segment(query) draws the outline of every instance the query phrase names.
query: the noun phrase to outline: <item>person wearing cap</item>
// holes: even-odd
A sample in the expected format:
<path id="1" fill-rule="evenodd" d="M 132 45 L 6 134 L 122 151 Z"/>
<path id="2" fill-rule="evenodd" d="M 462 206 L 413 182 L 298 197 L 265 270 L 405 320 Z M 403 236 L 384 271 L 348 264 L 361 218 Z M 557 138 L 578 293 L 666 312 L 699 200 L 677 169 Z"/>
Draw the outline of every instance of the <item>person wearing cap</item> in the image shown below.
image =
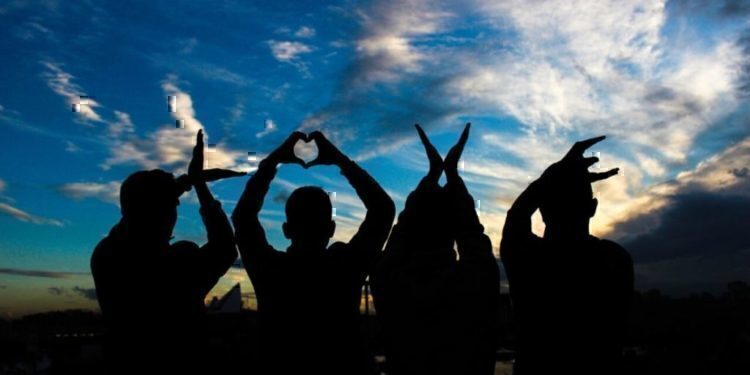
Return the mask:
<path id="1" fill-rule="evenodd" d="M 105 365 L 108 373 L 129 373 L 201 368 L 204 355 L 202 325 L 205 314 L 204 298 L 237 259 L 233 230 L 221 206 L 207 187 L 207 181 L 245 174 L 221 169 L 203 170 L 203 138 L 200 130 L 187 174 L 176 178 L 170 173 L 158 169 L 133 173 L 121 184 L 120 197 L 121 219 L 95 248 L 91 260 L 91 268 L 98 300 L 106 327 L 105 352 Z M 194 186 L 200 205 L 200 213 L 206 229 L 208 241 L 202 247 L 189 240 L 170 243 L 176 222 L 179 196 Z"/>

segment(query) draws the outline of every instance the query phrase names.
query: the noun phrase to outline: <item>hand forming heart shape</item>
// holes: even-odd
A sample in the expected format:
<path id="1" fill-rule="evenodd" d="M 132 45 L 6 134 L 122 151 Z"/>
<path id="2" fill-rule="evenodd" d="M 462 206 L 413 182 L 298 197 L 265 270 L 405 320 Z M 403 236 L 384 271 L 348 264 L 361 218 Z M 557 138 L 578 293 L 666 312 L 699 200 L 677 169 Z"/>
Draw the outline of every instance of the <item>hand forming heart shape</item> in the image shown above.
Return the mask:
<path id="1" fill-rule="evenodd" d="M 294 155 L 303 161 L 304 164 L 302 166 L 306 168 L 308 164 L 312 163 L 314 161 L 318 158 L 319 152 L 318 146 L 316 142 L 309 135 L 305 135 L 305 139 L 300 139 L 295 143 L 294 148 Z"/>
<path id="2" fill-rule="evenodd" d="M 282 163 L 293 163 L 300 164 L 303 168 L 307 168 L 317 165 L 341 165 L 349 159 L 337 148 L 319 131 L 314 131 L 308 135 L 298 131 L 292 133 L 282 145 L 268 156 L 272 159 Z"/>

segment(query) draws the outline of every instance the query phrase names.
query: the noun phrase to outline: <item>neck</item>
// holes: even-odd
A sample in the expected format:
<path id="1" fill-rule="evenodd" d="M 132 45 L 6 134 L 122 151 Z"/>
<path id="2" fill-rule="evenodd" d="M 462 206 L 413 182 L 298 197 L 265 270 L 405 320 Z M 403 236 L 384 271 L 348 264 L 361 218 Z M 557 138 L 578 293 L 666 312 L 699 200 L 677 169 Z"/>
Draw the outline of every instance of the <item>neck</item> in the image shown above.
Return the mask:
<path id="1" fill-rule="evenodd" d="M 565 224 L 552 224 L 546 225 L 544 233 L 544 239 L 556 241 L 563 241 L 567 242 L 572 241 L 578 241 L 587 239 L 590 235 L 589 230 L 589 221 L 585 221 L 564 223 Z"/>

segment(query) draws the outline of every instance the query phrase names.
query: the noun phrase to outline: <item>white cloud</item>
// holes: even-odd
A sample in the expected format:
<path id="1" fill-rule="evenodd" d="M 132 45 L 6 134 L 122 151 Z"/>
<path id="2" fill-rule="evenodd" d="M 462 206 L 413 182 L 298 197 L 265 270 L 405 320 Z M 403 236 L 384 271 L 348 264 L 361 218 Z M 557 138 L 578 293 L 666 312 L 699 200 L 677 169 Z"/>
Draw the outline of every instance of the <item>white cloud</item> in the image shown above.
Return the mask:
<path id="1" fill-rule="evenodd" d="M 0 213 L 7 215 L 23 222 L 29 222 L 34 224 L 43 225 L 50 225 L 59 227 L 63 227 L 64 225 L 61 221 L 57 220 L 34 215 L 10 205 L 5 203 L 0 202 Z"/>
<path id="2" fill-rule="evenodd" d="M 428 2 L 420 0 L 414 0 L 396 3 L 386 2 L 377 2 L 369 9 L 362 9 L 358 11 L 363 30 L 363 36 L 356 41 L 357 58 L 361 67 L 357 72 L 357 76 L 352 79 L 359 83 L 367 84 L 380 81 L 391 81 L 406 73 L 413 73 L 421 70 L 421 63 L 428 57 L 420 49 L 414 46 L 413 39 L 437 32 L 451 14 L 437 10 Z"/>
<path id="3" fill-rule="evenodd" d="M 271 119 L 266 119 L 264 123 L 264 127 L 263 131 L 256 133 L 256 138 L 261 138 L 273 132 L 274 132 L 279 129 L 278 128 L 274 121 Z"/>
<path id="4" fill-rule="evenodd" d="M 296 31 L 294 35 L 297 37 L 302 38 L 310 38 L 316 35 L 316 30 L 313 28 L 305 26 L 302 26 Z"/>
<path id="5" fill-rule="evenodd" d="M 298 59 L 299 55 L 312 52 L 312 48 L 309 46 L 303 43 L 291 41 L 281 41 L 269 40 L 268 44 L 274 57 L 281 62 L 290 62 Z"/>
<path id="6" fill-rule="evenodd" d="M 7 185 L 7 184 L 4 180 L 0 179 L 0 193 L 1 193 L 6 189 Z"/>
<path id="7" fill-rule="evenodd" d="M 47 71 L 42 74 L 46 80 L 49 87 L 57 94 L 63 96 L 66 100 L 71 110 L 78 114 L 79 118 L 85 122 L 88 121 L 103 122 L 101 117 L 94 109 L 101 106 L 97 101 L 87 96 L 79 86 L 73 82 L 74 76 L 62 70 L 57 63 L 43 60 L 42 65 L 46 67 Z"/>
<path id="8" fill-rule="evenodd" d="M 89 198 L 94 198 L 108 203 L 117 204 L 119 203 L 120 182 L 116 181 L 112 181 L 105 183 L 85 182 L 67 183 L 58 187 L 58 191 L 67 197 L 78 200 Z"/>
<path id="9" fill-rule="evenodd" d="M 175 105 L 171 114 L 173 120 L 182 122 L 182 128 L 171 125 L 165 125 L 142 138 L 132 134 L 132 124 L 126 114 L 118 113 L 119 122 L 110 129 L 112 133 L 118 135 L 111 143 L 110 157 L 102 164 L 102 168 L 107 169 L 115 165 L 134 163 L 146 169 L 160 168 L 180 166 L 185 169 L 192 156 L 192 150 L 197 132 L 204 128 L 201 122 L 197 119 L 191 96 L 179 88 L 176 77 L 170 75 L 162 84 L 165 96 L 171 96 L 175 98 Z M 230 149 L 219 143 L 209 151 L 205 152 L 206 168 L 232 168 L 246 170 L 250 168 L 247 163 L 241 162 L 244 152 Z M 213 143 L 204 129 L 206 144 Z"/>

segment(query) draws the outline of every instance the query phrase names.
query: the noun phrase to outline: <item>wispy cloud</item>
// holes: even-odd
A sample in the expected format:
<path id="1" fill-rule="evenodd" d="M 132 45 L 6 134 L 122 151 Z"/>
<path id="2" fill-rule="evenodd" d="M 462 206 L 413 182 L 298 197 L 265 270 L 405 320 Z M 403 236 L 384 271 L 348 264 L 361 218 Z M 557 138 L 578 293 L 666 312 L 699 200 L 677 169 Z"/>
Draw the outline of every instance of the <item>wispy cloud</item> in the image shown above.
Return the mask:
<path id="1" fill-rule="evenodd" d="M 40 216 L 34 215 L 15 207 L 5 203 L 0 202 L 0 213 L 7 215 L 23 222 L 27 222 L 40 225 L 50 225 L 59 227 L 63 227 L 65 225 L 59 220 L 53 219 Z"/>
<path id="2" fill-rule="evenodd" d="M 312 52 L 312 48 L 304 43 L 292 41 L 281 41 L 269 40 L 268 44 L 271 50 L 272 55 L 280 62 L 290 62 L 298 59 L 300 55 L 307 53 Z"/>
<path id="3" fill-rule="evenodd" d="M 67 279 L 79 276 L 89 276 L 91 273 L 81 272 L 50 271 L 48 270 L 31 270 L 27 269 L 7 268 L 0 268 L 0 274 L 5 274 L 18 276 L 39 277 L 44 278 L 63 279 Z"/>
<path id="4" fill-rule="evenodd" d="M 75 77 L 71 74 L 63 70 L 57 63 L 49 61 L 41 61 L 42 65 L 47 69 L 42 75 L 46 80 L 49 87 L 56 93 L 64 97 L 71 111 L 77 113 L 78 117 L 85 123 L 89 121 L 102 122 L 103 120 L 96 110 L 100 105 L 96 100 L 90 97 L 82 90 L 80 86 L 73 82 Z"/>
<path id="5" fill-rule="evenodd" d="M 316 35 L 316 31 L 314 28 L 306 26 L 301 26 L 294 34 L 294 36 L 301 38 L 310 38 L 315 36 Z"/>
<path id="6" fill-rule="evenodd" d="M 80 199 L 93 198 L 109 203 L 117 204 L 119 200 L 120 181 L 111 181 L 106 183 L 86 182 L 67 183 L 59 186 L 57 190 L 64 195 L 70 198 L 80 200 Z"/>
<path id="7" fill-rule="evenodd" d="M 120 116 L 119 126 L 115 126 L 117 137 L 112 138 L 110 148 L 111 156 L 101 165 L 105 169 L 121 164 L 135 163 L 144 168 L 171 167 L 179 166 L 184 168 L 190 160 L 197 132 L 205 127 L 197 118 L 191 95 L 179 88 L 177 76 L 169 76 L 161 83 L 164 94 L 173 98 L 174 106 L 171 116 L 177 125 L 166 125 L 142 138 L 132 133 L 132 125 L 126 116 Z M 249 168 L 248 164 L 242 162 L 243 153 L 229 148 L 221 144 L 217 144 L 206 155 L 206 162 L 209 167 L 232 168 Z M 208 144 L 212 143 L 208 134 L 204 131 Z"/>
<path id="8" fill-rule="evenodd" d="M 260 132 L 256 133 L 256 138 L 261 138 L 271 133 L 275 132 L 278 128 L 274 121 L 271 119 L 266 119 L 264 123 L 264 129 Z"/>
<path id="9" fill-rule="evenodd" d="M 293 41 L 282 41 L 270 40 L 267 42 L 272 54 L 277 61 L 289 64 L 297 68 L 304 77 L 309 78 L 310 74 L 307 62 L 301 60 L 301 55 L 307 54 L 313 52 L 314 48 L 304 43 Z"/>

